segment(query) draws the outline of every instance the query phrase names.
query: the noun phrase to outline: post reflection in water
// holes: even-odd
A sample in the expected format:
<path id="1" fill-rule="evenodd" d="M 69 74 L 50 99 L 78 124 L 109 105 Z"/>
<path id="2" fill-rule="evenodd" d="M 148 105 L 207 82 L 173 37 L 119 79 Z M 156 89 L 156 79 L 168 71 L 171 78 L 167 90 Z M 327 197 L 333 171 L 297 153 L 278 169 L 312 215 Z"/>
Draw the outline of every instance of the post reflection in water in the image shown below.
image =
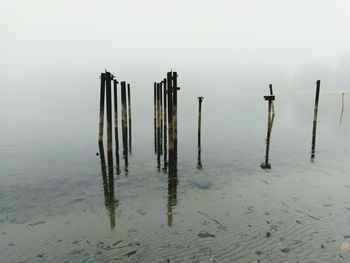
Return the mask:
<path id="1" fill-rule="evenodd" d="M 275 115 L 274 104 L 275 96 L 273 95 L 272 84 L 269 85 L 270 91 L 270 95 L 264 97 L 265 100 L 268 101 L 268 116 L 267 133 L 266 142 L 265 161 L 259 166 L 263 169 L 271 169 L 271 165 L 269 162 L 269 161 L 270 139 Z"/>
<path id="2" fill-rule="evenodd" d="M 107 158 L 108 166 L 106 166 L 106 162 L 105 157 L 103 143 L 101 143 L 103 142 L 99 143 L 99 151 L 101 166 L 101 170 L 103 182 L 104 195 L 105 203 L 105 207 L 107 208 L 110 220 L 110 225 L 111 229 L 114 229 L 116 224 L 116 210 L 119 204 L 119 201 L 115 198 L 114 185 L 113 162 L 113 155 L 112 151 L 108 151 L 107 154 Z M 108 174 L 107 172 L 108 169 Z"/>

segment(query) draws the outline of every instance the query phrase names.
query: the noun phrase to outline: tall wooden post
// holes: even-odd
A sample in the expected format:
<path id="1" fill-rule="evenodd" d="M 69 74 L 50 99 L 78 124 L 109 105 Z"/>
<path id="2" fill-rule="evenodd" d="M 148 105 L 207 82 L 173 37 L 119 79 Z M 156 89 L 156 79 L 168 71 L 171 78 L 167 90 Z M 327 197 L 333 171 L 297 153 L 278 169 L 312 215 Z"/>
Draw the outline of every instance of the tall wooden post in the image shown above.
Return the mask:
<path id="1" fill-rule="evenodd" d="M 103 140 L 103 136 L 104 120 L 104 110 L 105 92 L 105 73 L 101 73 L 100 80 L 101 81 L 100 86 L 100 106 L 99 123 L 99 142 L 100 144 Z"/>
<path id="2" fill-rule="evenodd" d="M 178 88 L 177 83 L 177 72 L 173 72 L 173 88 L 172 86 L 173 92 L 173 127 L 174 139 L 173 137 L 174 143 L 174 150 L 177 155 L 177 92 Z"/>
<path id="3" fill-rule="evenodd" d="M 120 151 L 119 150 L 119 143 L 118 126 L 118 103 L 117 86 L 118 82 L 115 78 L 113 82 L 114 86 L 114 124 L 115 136 L 116 148 L 116 152 Z"/>
<path id="4" fill-rule="evenodd" d="M 128 92 L 128 114 L 129 128 L 128 126 L 129 130 L 129 151 L 131 154 L 132 147 L 131 149 L 132 145 L 132 129 L 131 122 L 132 124 L 131 117 L 131 100 L 130 89 L 130 85 L 128 82 L 127 86 Z"/>
<path id="5" fill-rule="evenodd" d="M 170 164 L 171 155 L 174 148 L 173 135 L 173 95 L 172 76 L 172 72 L 168 72 L 167 75 L 167 82 L 168 102 L 168 144 L 169 158 L 169 162 Z"/>
<path id="6" fill-rule="evenodd" d="M 163 132 L 164 136 L 163 140 L 164 150 L 163 149 L 164 155 L 164 171 L 166 171 L 167 167 L 167 130 L 167 84 L 166 79 L 163 79 L 163 91 L 164 99 L 163 97 L 164 105 L 164 130 Z"/>
<path id="7" fill-rule="evenodd" d="M 157 160 L 158 170 L 160 170 L 160 163 L 161 147 L 161 121 L 160 114 L 161 116 L 160 109 L 160 88 L 161 88 L 159 83 L 158 82 L 156 86 L 157 90 Z"/>
<path id="8" fill-rule="evenodd" d="M 126 156 L 128 152 L 127 137 L 127 118 L 126 93 L 126 83 L 127 82 L 123 81 L 121 83 L 121 92 L 122 110 L 122 128 L 123 146 L 123 151 L 124 157 Z"/>
<path id="9" fill-rule="evenodd" d="M 157 84 L 158 83 L 154 82 L 154 145 L 155 153 L 157 153 L 157 128 L 156 130 L 157 122 L 157 102 L 156 104 L 157 98 Z"/>
<path id="10" fill-rule="evenodd" d="M 316 91 L 315 102 L 314 113 L 313 124 L 312 141 L 311 158 L 312 162 L 314 160 L 315 154 L 316 136 L 317 121 L 318 109 L 319 98 L 320 86 L 320 80 L 317 80 L 316 85 Z"/>
<path id="11" fill-rule="evenodd" d="M 108 152 L 111 152 L 112 150 L 112 107 L 111 88 L 112 75 L 108 72 L 106 72 L 106 93 L 107 111 L 107 148 Z"/>
<path id="12" fill-rule="evenodd" d="M 163 95 L 162 88 L 163 90 L 162 83 L 163 85 L 162 81 L 160 82 L 159 83 L 159 103 L 160 107 L 159 111 L 160 121 L 160 153 L 162 156 L 163 152 L 163 144 L 162 146 L 163 140 Z"/>

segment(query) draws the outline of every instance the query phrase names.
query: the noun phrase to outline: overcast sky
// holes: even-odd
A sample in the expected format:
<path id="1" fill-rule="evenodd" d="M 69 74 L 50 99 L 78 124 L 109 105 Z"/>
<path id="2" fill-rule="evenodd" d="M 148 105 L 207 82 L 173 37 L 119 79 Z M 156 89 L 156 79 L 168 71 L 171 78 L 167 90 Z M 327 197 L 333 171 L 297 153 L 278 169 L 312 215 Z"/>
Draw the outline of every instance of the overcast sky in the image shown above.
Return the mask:
<path id="1" fill-rule="evenodd" d="M 166 69 L 182 67 L 208 67 L 214 70 L 244 68 L 251 68 L 257 71 L 272 68 L 285 72 L 297 73 L 306 65 L 321 65 L 323 70 L 328 67 L 334 69 L 350 55 L 350 0 L 183 0 L 0 0 L 0 41 L 1 51 L 0 70 L 3 80 L 14 74 L 37 76 L 37 71 L 54 70 L 72 70 L 112 68 L 116 66 L 128 68 L 155 65 Z M 160 72 L 160 77 L 166 72 Z"/>

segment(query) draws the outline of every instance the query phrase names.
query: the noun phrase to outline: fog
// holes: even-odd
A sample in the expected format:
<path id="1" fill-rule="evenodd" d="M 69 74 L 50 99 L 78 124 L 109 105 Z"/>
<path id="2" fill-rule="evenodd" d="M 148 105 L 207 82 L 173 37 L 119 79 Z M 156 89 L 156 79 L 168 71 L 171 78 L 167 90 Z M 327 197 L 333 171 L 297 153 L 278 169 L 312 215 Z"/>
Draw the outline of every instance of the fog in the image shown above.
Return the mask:
<path id="1" fill-rule="evenodd" d="M 175 1 L 161 0 L 96 1 L 90 0 L 58 1 L 30 0 L 2 0 L 0 11 L 1 45 L 0 78 L 0 105 L 10 106 L 17 102 L 27 102 L 35 98 L 51 100 L 53 96 L 59 97 L 84 91 L 84 96 L 95 96 L 98 91 L 98 74 L 106 68 L 116 74 L 118 79 L 125 79 L 133 84 L 135 92 L 148 93 L 147 88 L 152 89 L 152 83 L 159 80 L 170 69 L 178 70 L 180 76 L 179 83 L 188 91 L 199 92 L 203 90 L 214 91 L 220 88 L 238 92 L 251 93 L 268 86 L 270 82 L 278 86 L 281 92 L 313 88 L 316 80 L 321 79 L 324 88 L 336 91 L 348 90 L 350 83 L 350 20 L 349 16 L 350 4 L 349 0 L 310 0 L 306 1 L 256 0 L 247 1 L 239 0 L 179 0 Z"/>

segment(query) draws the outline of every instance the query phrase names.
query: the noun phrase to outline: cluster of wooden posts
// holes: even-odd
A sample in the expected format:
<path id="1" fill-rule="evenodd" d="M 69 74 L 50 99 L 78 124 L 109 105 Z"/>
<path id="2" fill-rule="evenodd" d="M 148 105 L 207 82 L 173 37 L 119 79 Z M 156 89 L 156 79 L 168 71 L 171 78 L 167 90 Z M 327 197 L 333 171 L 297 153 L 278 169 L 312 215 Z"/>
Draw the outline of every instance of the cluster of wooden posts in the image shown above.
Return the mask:
<path id="1" fill-rule="evenodd" d="M 172 207 L 176 205 L 177 201 L 177 181 L 178 183 L 177 174 L 177 92 L 180 88 L 178 87 L 177 80 L 178 77 L 177 72 L 172 71 L 167 73 L 167 77 L 159 82 L 154 82 L 154 147 L 157 158 L 157 167 L 159 171 L 162 170 L 168 173 L 168 225 L 172 225 Z M 163 156 L 163 168 L 161 162 L 161 156 Z"/>
<path id="2" fill-rule="evenodd" d="M 98 138 L 99 148 L 99 153 L 101 161 L 101 170 L 102 174 L 105 199 L 105 205 L 109 212 L 111 228 L 115 228 L 115 212 L 118 202 L 115 197 L 114 190 L 113 150 L 113 122 L 114 124 L 115 146 L 116 172 L 118 176 L 120 173 L 119 156 L 118 115 L 118 82 L 114 75 L 107 71 L 100 74 L 100 105 L 99 128 L 99 134 Z M 120 82 L 121 98 L 121 125 L 122 133 L 123 155 L 125 162 L 124 168 L 126 176 L 128 172 L 128 154 L 131 153 L 132 140 L 131 123 L 131 103 L 130 84 L 123 81 Z M 105 111 L 105 100 L 106 102 L 107 136 L 107 166 L 106 163 L 103 142 Z M 112 99 L 114 103 L 114 123 L 112 120 Z M 112 94 L 112 82 L 113 84 L 113 97 Z"/>
<path id="3" fill-rule="evenodd" d="M 163 167 L 162 169 L 171 173 L 175 170 L 176 172 L 177 156 L 177 92 L 179 88 L 177 84 L 177 72 L 171 72 L 166 73 L 168 77 L 159 82 L 154 82 L 154 144 L 155 152 L 157 156 L 158 170 L 161 170 L 161 156 L 164 157 Z"/>
<path id="4" fill-rule="evenodd" d="M 261 168 L 266 169 L 271 169 L 271 165 L 269 161 L 270 139 L 272 130 L 273 123 L 275 115 L 274 104 L 275 97 L 273 94 L 272 84 L 270 84 L 269 86 L 270 92 L 271 93 L 263 98 L 268 102 L 268 118 L 267 131 L 266 144 L 265 159 L 263 163 L 261 164 Z M 311 157 L 311 161 L 314 161 L 315 156 L 316 138 L 318 108 L 320 89 L 320 80 L 316 80 L 316 91 L 314 111 L 313 124 L 312 134 Z M 340 122 L 341 124 L 344 105 L 344 94 L 343 92 L 342 99 L 342 110 Z"/>
<path id="5" fill-rule="evenodd" d="M 157 158 L 157 165 L 158 171 L 162 170 L 168 173 L 168 201 L 167 205 L 168 211 L 168 225 L 171 226 L 173 221 L 173 208 L 177 203 L 177 186 L 178 182 L 177 173 L 177 92 L 180 88 L 178 87 L 177 80 L 178 77 L 177 72 L 172 71 L 167 73 L 166 78 L 159 82 L 154 82 L 154 147 Z M 110 215 L 111 229 L 115 227 L 115 210 L 119 203 L 114 194 L 113 156 L 112 151 L 113 131 L 112 124 L 112 84 L 113 82 L 114 102 L 114 125 L 117 174 L 120 174 L 119 163 L 118 113 L 118 96 L 117 92 L 118 82 L 110 72 L 105 72 L 101 74 L 99 138 L 99 142 L 102 174 L 105 197 L 105 205 L 108 209 Z M 120 83 L 122 108 L 121 117 L 121 123 L 123 146 L 123 154 L 125 161 L 125 171 L 127 175 L 128 159 L 128 153 L 131 153 L 131 116 L 130 85 L 123 81 Z M 273 93 L 272 84 L 269 85 L 270 94 L 263 97 L 268 103 L 268 115 L 265 158 L 260 167 L 264 169 L 270 169 L 271 165 L 269 161 L 270 140 L 275 114 L 274 104 L 275 96 Z M 320 80 L 317 80 L 312 134 L 311 159 L 313 161 L 315 157 L 316 135 L 318 108 L 320 89 Z M 203 97 L 198 97 L 198 159 L 197 168 L 202 170 L 201 153 L 201 115 Z M 105 100 L 106 98 L 107 138 L 107 154 L 108 166 L 106 164 L 103 146 Z M 340 120 L 341 125 L 344 108 L 344 92 L 342 95 L 342 110 Z M 161 156 L 163 156 L 163 165 L 161 162 Z"/>
<path id="6" fill-rule="evenodd" d="M 113 133 L 112 110 L 112 81 L 113 83 L 114 117 L 115 147 L 117 153 L 119 151 L 118 121 L 118 82 L 116 78 L 110 72 L 101 73 L 100 80 L 101 80 L 100 89 L 100 103 L 99 136 L 99 144 L 103 144 L 104 125 L 104 121 L 105 101 L 106 100 L 107 133 L 107 148 L 108 152 L 112 152 L 113 144 Z M 123 145 L 123 152 L 124 158 L 128 158 L 128 153 L 131 153 L 132 140 L 131 135 L 132 135 L 131 128 L 131 107 L 130 84 L 124 81 L 120 81 L 121 99 L 121 107 L 122 105 L 121 118 L 122 139 Z"/>

